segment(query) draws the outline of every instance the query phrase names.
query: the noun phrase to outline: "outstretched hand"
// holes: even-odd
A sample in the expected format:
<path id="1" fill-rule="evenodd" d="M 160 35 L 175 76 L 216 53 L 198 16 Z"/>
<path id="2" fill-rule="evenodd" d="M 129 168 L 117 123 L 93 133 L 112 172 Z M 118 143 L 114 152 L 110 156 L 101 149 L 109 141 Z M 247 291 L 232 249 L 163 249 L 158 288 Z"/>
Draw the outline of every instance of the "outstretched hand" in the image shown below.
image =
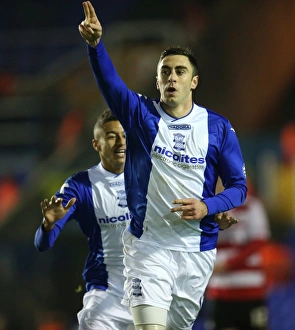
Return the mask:
<path id="1" fill-rule="evenodd" d="M 81 35 L 91 47 L 96 47 L 100 41 L 100 39 L 102 36 L 102 27 L 99 20 L 98 19 L 93 6 L 92 5 L 90 1 L 86 1 L 82 3 L 84 11 L 85 17 L 85 18 L 81 23 L 79 26 L 79 31 Z"/>
<path id="2" fill-rule="evenodd" d="M 218 223 L 220 229 L 226 229 L 230 227 L 234 224 L 238 223 L 238 219 L 235 219 L 237 218 L 231 216 L 228 212 L 224 212 L 215 215 L 215 219 L 214 219 L 216 223 Z"/>
<path id="3" fill-rule="evenodd" d="M 76 201 L 76 198 L 71 198 L 68 202 L 64 207 L 62 203 L 62 198 L 56 198 L 56 196 L 52 196 L 50 200 L 46 199 L 40 203 L 41 209 L 43 216 L 44 220 L 43 221 L 43 226 L 46 231 L 51 230 L 54 226 L 56 222 L 64 217 L 67 213 L 71 207 Z"/>

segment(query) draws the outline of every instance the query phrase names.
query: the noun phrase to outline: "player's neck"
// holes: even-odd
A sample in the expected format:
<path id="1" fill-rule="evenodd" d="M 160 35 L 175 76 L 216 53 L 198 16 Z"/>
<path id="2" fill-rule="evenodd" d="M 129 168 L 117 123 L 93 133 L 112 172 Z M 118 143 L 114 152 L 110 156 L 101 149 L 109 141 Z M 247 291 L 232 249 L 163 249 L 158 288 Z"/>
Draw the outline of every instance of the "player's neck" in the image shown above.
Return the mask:
<path id="1" fill-rule="evenodd" d="M 162 107 L 165 111 L 167 113 L 171 116 L 175 118 L 181 118 L 189 114 L 192 108 L 192 102 L 189 104 L 183 105 L 185 104 L 178 105 L 174 107 L 168 105 L 163 102 L 161 102 L 161 105 Z"/>

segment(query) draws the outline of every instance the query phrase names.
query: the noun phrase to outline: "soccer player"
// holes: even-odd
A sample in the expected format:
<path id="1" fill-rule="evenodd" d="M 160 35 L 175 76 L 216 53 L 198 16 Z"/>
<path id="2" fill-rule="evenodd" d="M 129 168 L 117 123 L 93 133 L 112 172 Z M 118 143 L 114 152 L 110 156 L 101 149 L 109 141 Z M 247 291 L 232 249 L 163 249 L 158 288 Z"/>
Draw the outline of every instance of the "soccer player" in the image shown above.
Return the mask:
<path id="1" fill-rule="evenodd" d="M 202 304 L 205 289 L 213 270 L 219 226 L 214 220 L 214 214 L 226 211 L 239 206 L 245 201 L 247 188 L 244 163 L 236 134 L 229 121 L 217 113 L 197 105 L 192 101 L 192 93 L 198 84 L 197 62 L 188 48 L 172 47 L 162 52 L 157 68 L 156 85 L 160 93 L 160 99 L 152 99 L 130 90 L 118 75 L 107 53 L 102 40 L 102 27 L 91 3 L 87 0 L 83 5 L 85 18 L 79 26 L 80 35 L 86 40 L 90 63 L 98 85 L 108 105 L 122 124 L 126 133 L 128 147 L 124 172 L 127 200 L 132 216 L 129 228 L 123 233 L 125 274 L 126 278 L 124 287 L 125 293 L 122 303 L 130 307 L 136 330 L 189 330 L 197 316 Z M 221 177 L 225 190 L 215 196 L 215 188 L 218 176 Z"/>
<path id="2" fill-rule="evenodd" d="M 70 221 L 74 219 L 78 222 L 81 229 L 88 239 L 89 252 L 83 273 L 83 277 L 86 283 L 86 291 L 83 301 L 83 308 L 78 314 L 79 330 L 129 330 L 134 329 L 131 315 L 129 309 L 121 304 L 123 293 L 124 278 L 123 273 L 123 256 L 122 233 L 130 221 L 131 216 L 127 206 L 124 182 L 124 167 L 126 155 L 126 143 L 124 130 L 119 122 L 107 108 L 98 119 L 94 127 L 94 137 L 92 141 L 93 147 L 98 153 L 101 160 L 99 164 L 85 171 L 80 172 L 68 178 L 57 193 L 49 200 L 45 199 L 41 204 L 43 220 L 35 235 L 35 246 L 40 251 L 45 251 L 52 247 L 64 226 Z"/>
<path id="3" fill-rule="evenodd" d="M 208 308 L 209 319 L 214 326 L 212 329 L 224 330 L 228 329 L 239 330 L 267 330 L 267 304 L 266 299 L 268 287 L 267 274 L 266 270 L 264 266 L 263 249 L 269 243 L 271 238 L 269 221 L 264 204 L 254 192 L 253 186 L 248 178 L 248 192 L 246 200 L 243 205 L 229 212 L 231 215 L 239 218 L 239 224 L 228 231 L 224 231 L 219 234 L 217 246 L 218 251 L 213 274 L 208 284 L 206 293 Z"/>

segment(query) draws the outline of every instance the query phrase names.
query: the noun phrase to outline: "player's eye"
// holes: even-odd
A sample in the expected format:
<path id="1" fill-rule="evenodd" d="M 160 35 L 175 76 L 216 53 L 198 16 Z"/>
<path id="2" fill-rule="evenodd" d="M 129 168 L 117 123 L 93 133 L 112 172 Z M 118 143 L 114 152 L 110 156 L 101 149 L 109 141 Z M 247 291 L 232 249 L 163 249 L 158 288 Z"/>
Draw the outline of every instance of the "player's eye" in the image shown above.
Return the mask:
<path id="1" fill-rule="evenodd" d="M 169 71 L 167 70 L 162 70 L 161 74 L 162 72 L 162 75 L 169 75 Z"/>

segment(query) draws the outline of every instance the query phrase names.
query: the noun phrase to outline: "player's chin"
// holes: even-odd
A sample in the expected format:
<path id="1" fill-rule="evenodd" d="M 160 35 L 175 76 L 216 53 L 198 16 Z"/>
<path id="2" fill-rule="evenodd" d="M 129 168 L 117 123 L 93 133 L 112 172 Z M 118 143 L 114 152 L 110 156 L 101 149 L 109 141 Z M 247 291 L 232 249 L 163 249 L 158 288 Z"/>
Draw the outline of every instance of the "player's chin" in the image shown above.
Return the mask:
<path id="1" fill-rule="evenodd" d="M 115 163 L 119 166 L 120 165 L 124 166 L 126 158 L 127 157 L 118 157 L 114 160 L 114 164 Z"/>
<path id="2" fill-rule="evenodd" d="M 178 105 L 177 101 L 175 97 L 168 97 L 170 98 L 166 98 L 164 102 L 166 105 L 172 108 L 176 107 Z"/>

